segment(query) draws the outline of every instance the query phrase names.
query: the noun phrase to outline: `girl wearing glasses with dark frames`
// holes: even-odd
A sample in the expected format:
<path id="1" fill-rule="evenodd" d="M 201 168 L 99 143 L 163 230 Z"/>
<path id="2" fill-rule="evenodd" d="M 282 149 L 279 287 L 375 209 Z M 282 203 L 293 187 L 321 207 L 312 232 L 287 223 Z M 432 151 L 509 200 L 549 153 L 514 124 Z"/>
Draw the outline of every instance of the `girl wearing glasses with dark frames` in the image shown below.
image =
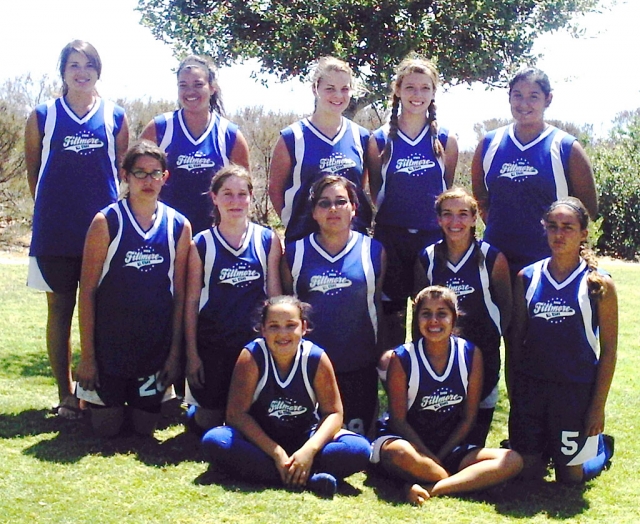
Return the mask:
<path id="1" fill-rule="evenodd" d="M 158 421 L 162 399 L 172 398 L 167 389 L 177 377 L 181 343 L 187 260 L 191 236 L 191 226 L 185 217 L 157 199 L 169 175 L 165 155 L 156 145 L 148 141 L 141 141 L 130 148 L 123 161 L 122 179 L 126 186 L 126 197 L 97 213 L 91 225 L 86 238 L 80 283 L 79 312 L 81 343 L 81 359 L 76 373 L 78 382 L 77 396 L 89 404 L 93 430 L 100 436 L 113 436 L 120 432 L 126 415 L 130 415 L 134 431 L 144 435 L 152 435 Z"/>
<path id="2" fill-rule="evenodd" d="M 363 434 L 367 433 L 374 418 L 377 401 L 377 377 L 375 367 L 379 356 L 378 325 L 380 314 L 380 293 L 385 267 L 384 249 L 380 243 L 350 228 L 359 204 L 355 185 L 344 177 L 328 174 L 313 184 L 310 195 L 310 207 L 318 231 L 298 241 L 287 244 L 282 271 L 283 286 L 286 292 L 295 294 L 302 300 L 311 304 L 316 313 L 313 329 L 307 337 L 326 351 L 334 367 L 344 406 L 344 422 L 347 429 Z"/>

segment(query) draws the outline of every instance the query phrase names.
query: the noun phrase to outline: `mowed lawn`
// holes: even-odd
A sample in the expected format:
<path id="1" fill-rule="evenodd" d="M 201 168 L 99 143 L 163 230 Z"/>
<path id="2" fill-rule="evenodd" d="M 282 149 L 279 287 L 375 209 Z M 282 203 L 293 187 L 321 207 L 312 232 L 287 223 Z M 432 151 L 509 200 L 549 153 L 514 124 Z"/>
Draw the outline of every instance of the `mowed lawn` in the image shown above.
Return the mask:
<path id="1" fill-rule="evenodd" d="M 607 431 L 616 437 L 616 452 L 611 470 L 584 486 L 567 487 L 554 484 L 551 474 L 544 483 L 515 482 L 475 496 L 433 499 L 419 509 L 402 503 L 397 487 L 379 478 L 358 474 L 350 478 L 333 501 L 322 500 L 307 492 L 294 493 L 232 482 L 207 468 L 199 452 L 198 440 L 183 430 L 179 405 L 168 406 L 155 440 L 130 436 L 107 440 L 94 439 L 86 422 L 61 421 L 49 413 L 57 398 L 45 351 L 46 296 L 25 288 L 26 264 L 0 264 L 0 522 L 148 523 L 155 522 L 276 522 L 280 524 L 303 522 L 436 522 L 440 523 L 529 522 L 640 522 L 640 436 L 640 266 L 606 261 L 603 266 L 611 272 L 618 286 L 620 309 L 620 335 L 618 367 L 607 409 Z M 507 403 L 503 397 L 489 439 L 492 446 L 506 437 Z M 78 350 L 77 325 L 73 328 L 74 351 Z"/>

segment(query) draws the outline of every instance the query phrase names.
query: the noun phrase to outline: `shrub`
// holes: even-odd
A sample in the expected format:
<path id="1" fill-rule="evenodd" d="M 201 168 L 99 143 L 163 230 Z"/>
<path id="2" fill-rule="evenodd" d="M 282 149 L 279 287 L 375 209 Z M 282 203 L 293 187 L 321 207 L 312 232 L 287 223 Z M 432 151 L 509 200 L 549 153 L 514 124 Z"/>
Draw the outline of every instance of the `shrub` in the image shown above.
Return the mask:
<path id="1" fill-rule="evenodd" d="M 601 233 L 597 245 L 598 250 L 603 254 L 619 257 L 631 260 L 639 258 L 640 252 L 640 160 L 640 112 L 637 111 L 618 123 L 607 140 L 597 143 L 590 152 L 597 182 L 600 214 L 602 218 Z"/>

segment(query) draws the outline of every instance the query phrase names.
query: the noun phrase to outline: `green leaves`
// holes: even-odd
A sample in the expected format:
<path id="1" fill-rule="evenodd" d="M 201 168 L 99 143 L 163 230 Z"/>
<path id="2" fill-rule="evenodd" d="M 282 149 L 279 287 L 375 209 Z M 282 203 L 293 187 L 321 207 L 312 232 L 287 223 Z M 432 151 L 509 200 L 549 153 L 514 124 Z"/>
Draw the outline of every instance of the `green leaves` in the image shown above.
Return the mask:
<path id="1" fill-rule="evenodd" d="M 535 61 L 530 50 L 538 34 L 567 26 L 575 15 L 595 9 L 599 0 L 324 0 L 203 0 L 139 0 L 138 9 L 143 15 L 142 21 L 156 37 L 172 44 L 179 56 L 188 51 L 212 56 L 218 64 L 228 64 L 241 58 L 261 58 L 262 69 L 283 79 L 306 74 L 313 61 L 324 55 L 334 55 L 347 61 L 358 70 L 369 89 L 369 94 L 360 101 L 359 107 L 387 96 L 394 68 L 408 52 L 415 51 L 436 61 L 445 82 L 452 84 L 463 82 L 482 81 L 497 84 L 505 82 L 508 74 L 523 63 Z"/>

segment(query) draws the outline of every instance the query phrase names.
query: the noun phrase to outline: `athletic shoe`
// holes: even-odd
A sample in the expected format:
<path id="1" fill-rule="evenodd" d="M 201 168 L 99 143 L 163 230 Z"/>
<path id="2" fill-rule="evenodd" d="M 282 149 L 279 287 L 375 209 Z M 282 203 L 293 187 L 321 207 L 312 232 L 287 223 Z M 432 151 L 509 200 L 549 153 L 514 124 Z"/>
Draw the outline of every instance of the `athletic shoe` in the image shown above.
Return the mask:
<path id="1" fill-rule="evenodd" d="M 331 499 L 337 493 L 337 480 L 333 475 L 326 473 L 316 473 L 311 476 L 307 482 L 307 489 L 308 489 L 320 497 Z"/>
<path id="2" fill-rule="evenodd" d="M 615 449 L 615 439 L 612 435 L 602 434 L 603 442 L 604 442 L 605 452 L 607 459 L 605 464 L 604 469 L 607 470 L 611 467 L 611 458 L 613 457 Z"/>

